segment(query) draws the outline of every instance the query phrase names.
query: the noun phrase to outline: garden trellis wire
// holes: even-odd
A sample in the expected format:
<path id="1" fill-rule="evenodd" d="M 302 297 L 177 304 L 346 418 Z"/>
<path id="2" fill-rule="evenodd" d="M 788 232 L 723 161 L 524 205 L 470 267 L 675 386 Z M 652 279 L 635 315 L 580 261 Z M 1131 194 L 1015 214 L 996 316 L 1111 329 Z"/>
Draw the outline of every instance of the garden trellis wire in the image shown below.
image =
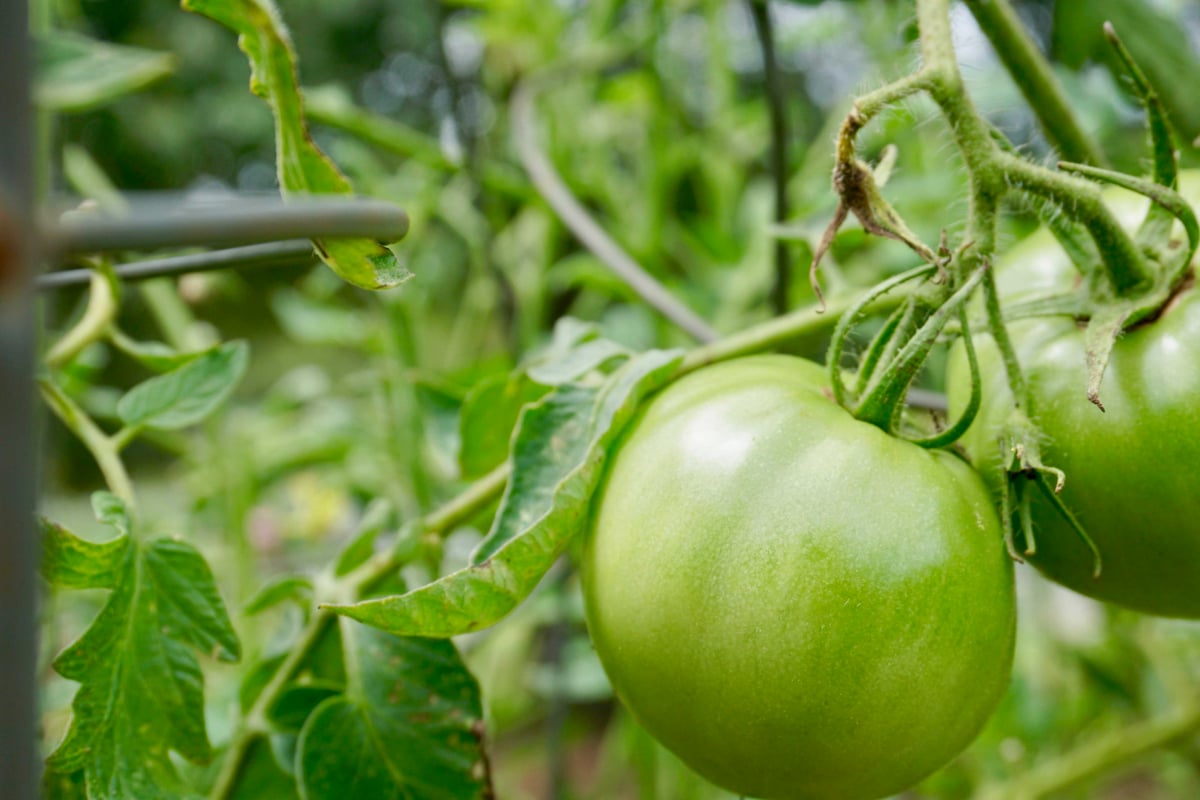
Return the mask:
<path id="1" fill-rule="evenodd" d="M 367 237 L 394 242 L 407 234 L 409 219 L 401 208 L 379 200 L 330 196 L 284 202 L 277 198 L 248 198 L 230 194 L 126 198 L 128 209 L 118 214 L 96 210 L 74 212 L 39 225 L 33 190 L 34 118 L 32 103 L 32 52 L 27 3 L 0 3 L 0 114 L 0 644 L 0 781 L 6 800 L 33 800 L 38 794 L 36 691 L 36 591 L 37 543 L 34 524 L 37 472 L 33 391 L 35 342 L 33 292 L 86 283 L 91 271 L 75 269 L 51 272 L 33 278 L 34 264 L 58 264 L 84 254 L 189 247 L 226 248 L 128 263 L 114 269 L 124 281 L 217 269 L 310 263 L 313 259 L 312 238 Z"/>

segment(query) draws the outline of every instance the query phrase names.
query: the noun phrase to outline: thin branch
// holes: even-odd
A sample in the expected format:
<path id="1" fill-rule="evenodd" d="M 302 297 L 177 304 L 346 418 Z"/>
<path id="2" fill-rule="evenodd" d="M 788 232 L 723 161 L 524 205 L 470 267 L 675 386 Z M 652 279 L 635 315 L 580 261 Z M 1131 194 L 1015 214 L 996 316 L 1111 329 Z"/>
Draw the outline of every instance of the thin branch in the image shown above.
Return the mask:
<path id="1" fill-rule="evenodd" d="M 241 728 L 225 752 L 219 773 L 209 796 L 215 800 L 222 800 L 232 796 L 239 780 L 247 758 L 254 743 L 268 732 L 267 714 L 286 689 L 291 679 L 316 647 L 333 619 L 332 613 L 317 611 L 312 617 L 280 665 L 260 692 L 247 714 Z"/>
<path id="2" fill-rule="evenodd" d="M 787 220 L 790 214 L 787 190 L 788 180 L 787 148 L 788 130 L 783 85 L 775 52 L 773 28 L 769 3 L 765 0 L 747 0 L 762 55 L 767 105 L 770 119 L 771 139 L 770 166 L 774 192 L 775 222 L 781 224 Z M 792 270 L 787 242 L 774 236 L 774 281 L 771 291 L 771 304 L 776 314 L 783 314 L 787 309 Z"/>
<path id="3" fill-rule="evenodd" d="M 610 237 L 575 197 L 538 145 L 535 118 L 535 86 L 527 80 L 519 85 L 512 97 L 510 110 L 513 135 L 521 159 L 535 187 L 563 222 L 594 255 L 633 289 L 635 293 L 666 318 L 700 342 L 713 342 L 719 335 L 703 319 L 673 296 Z"/>
<path id="4" fill-rule="evenodd" d="M 1066 160 L 1084 162 L 1098 166 L 1107 166 L 1107 160 L 1097 144 L 1082 127 L 1071 109 L 1063 89 L 1047 61 L 1022 25 L 1008 0 L 966 0 L 966 4 L 1021 92 L 1035 113 L 1045 134 Z"/>
<path id="5" fill-rule="evenodd" d="M 136 507 L 133 486 L 113 438 L 104 433 L 88 415 L 50 378 L 44 378 L 37 382 L 44 401 L 51 410 L 70 431 L 84 444 L 95 459 L 110 490 L 125 502 L 132 513 Z"/>

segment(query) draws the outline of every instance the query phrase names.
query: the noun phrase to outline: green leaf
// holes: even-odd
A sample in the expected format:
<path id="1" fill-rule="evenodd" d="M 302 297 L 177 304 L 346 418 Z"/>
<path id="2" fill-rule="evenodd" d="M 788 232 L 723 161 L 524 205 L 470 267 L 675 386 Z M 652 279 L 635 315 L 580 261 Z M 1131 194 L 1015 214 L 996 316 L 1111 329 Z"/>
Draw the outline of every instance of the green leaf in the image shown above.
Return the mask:
<path id="1" fill-rule="evenodd" d="M 385 498 L 376 498 L 366 508 L 354 534 L 339 555 L 334 571 L 337 576 L 346 575 L 368 560 L 373 553 L 375 541 L 382 532 L 396 524 L 396 514 L 392 503 Z"/>
<path id="2" fill-rule="evenodd" d="M 240 656 L 240 646 L 207 564 L 196 550 L 184 542 L 164 538 L 143 543 L 130 540 L 114 572 L 109 599 L 86 632 L 53 661 L 60 675 L 81 684 L 72 703 L 73 717 L 66 735 L 47 763 L 61 775 L 84 770 L 90 798 L 166 798 L 179 796 L 178 776 L 168 754 L 172 751 L 194 763 L 206 763 L 212 754 L 205 727 L 202 676 L 193 648 L 230 662 Z"/>
<path id="3" fill-rule="evenodd" d="M 526 369 L 526 373 L 534 382 L 549 386 L 559 386 L 579 379 L 591 372 L 614 360 L 629 355 L 629 350 L 610 340 L 597 338 L 580 344 L 558 358 L 533 364 Z"/>
<path id="4" fill-rule="evenodd" d="M 324 701 L 334 696 L 343 694 L 345 686 L 329 682 L 319 682 L 294 685 L 285 690 L 267 711 L 267 716 L 272 725 L 280 730 L 298 733 L 312 712 Z"/>
<path id="5" fill-rule="evenodd" d="M 56 587 L 83 589 L 103 588 L 110 589 L 114 586 L 119 568 L 125 559 L 129 545 L 129 538 L 126 534 L 100 544 L 82 539 L 56 523 L 41 517 L 39 521 L 42 537 L 42 550 L 41 571 L 47 581 Z"/>
<path id="6" fill-rule="evenodd" d="M 43 769 L 39 796 L 44 800 L 87 800 L 86 787 L 82 771 L 66 774 L 62 774 L 50 768 Z"/>
<path id="7" fill-rule="evenodd" d="M 630 359 L 599 387 L 571 385 L 562 387 L 522 414 L 511 459 L 513 473 L 492 529 L 475 554 L 475 564 L 407 594 L 367 600 L 349 606 L 329 606 L 335 612 L 398 635 L 448 637 L 490 626 L 509 613 L 533 590 L 586 519 L 590 498 L 600 479 L 608 448 L 633 416 L 642 398 L 668 382 L 681 358 L 677 352 L 652 351 Z"/>
<path id="8" fill-rule="evenodd" d="M 238 780 L 228 800 L 298 800 L 299 796 L 294 780 L 278 764 L 269 741 L 261 738 L 251 745 L 239 774 Z"/>
<path id="9" fill-rule="evenodd" d="M 336 305 L 330 298 L 318 299 L 292 288 L 286 288 L 272 293 L 270 300 L 271 308 L 285 333 L 296 342 L 329 345 L 365 349 L 378 333 L 371 317 L 358 309 Z"/>
<path id="10" fill-rule="evenodd" d="M 125 502 L 109 491 L 97 491 L 92 494 L 91 499 L 92 508 L 97 521 L 112 528 L 122 535 L 129 535 L 131 531 L 131 521 Z"/>
<path id="11" fill-rule="evenodd" d="M 554 333 L 548 346 L 530 357 L 522 366 L 524 372 L 528 373 L 545 371 L 552 380 L 538 381 L 549 386 L 556 386 L 566 383 L 582 374 L 578 369 L 570 369 L 570 363 L 581 357 L 577 355 L 581 350 L 586 354 L 589 347 L 595 347 L 595 342 L 601 342 L 600 348 L 613 349 L 620 353 L 629 353 L 618 345 L 600 338 L 600 326 L 574 317 L 563 317 L 554 324 Z M 564 380 L 554 380 L 552 375 L 575 372 L 573 376 Z M 581 362 L 595 361 L 595 356 L 583 355 Z"/>
<path id="12" fill-rule="evenodd" d="M 40 108 L 57 112 L 79 112 L 105 105 L 122 96 L 143 89 L 174 71 L 175 61 L 171 54 L 100 42 L 74 33 L 56 31 L 38 38 L 37 51 L 38 58 L 35 102 Z"/>
<path id="13" fill-rule="evenodd" d="M 451 642 L 424 639 L 402 638 L 346 622 L 342 626 L 348 663 L 354 665 L 355 678 L 348 693 L 326 700 L 310 715 L 300 737 L 297 765 L 303 796 L 308 800 L 343 800 L 352 785 L 354 796 L 379 800 L 464 800 L 493 797 L 481 739 L 483 726 L 479 688 Z"/>
<path id="14" fill-rule="evenodd" d="M 465 398 L 459 420 L 460 441 L 459 464 L 463 477 L 470 479 L 482 476 L 503 462 L 507 455 L 513 430 L 523 407 L 540 399 L 547 392 L 546 388 L 527 379 L 521 373 L 513 376 L 500 375 L 485 379 L 472 388 Z"/>
<path id="15" fill-rule="evenodd" d="M 296 61 L 289 35 L 273 0 L 182 0 L 182 8 L 208 17 L 238 33 L 239 45 L 249 58 L 251 69 L 251 90 L 268 103 L 275 118 L 279 183 L 284 195 L 301 194 L 351 195 L 353 191 L 350 182 L 310 137 L 298 83 Z M 333 271 L 348 282 L 365 289 L 382 289 L 392 287 L 410 278 L 411 274 L 383 243 L 360 238 L 320 240 L 314 242 L 316 252 Z"/>
<path id="16" fill-rule="evenodd" d="M 170 372 L 150 379 L 134 387 L 122 397 L 117 406 L 118 415 L 126 425 L 137 425 L 166 430 L 182 428 L 203 420 L 228 398 L 244 374 L 248 360 L 248 347 L 243 341 L 236 341 L 224 344 Z"/>
<path id="17" fill-rule="evenodd" d="M 459 420 L 460 447 L 459 464 L 464 477 L 470 478 L 482 476 L 504 461 L 521 410 L 544 396 L 549 388 L 579 380 L 591 372 L 628 356 L 629 350 L 601 336 L 598 326 L 566 316 L 557 322 L 552 340 L 548 347 L 530 358 L 510 376 L 493 376 L 478 383 L 465 397 Z"/>
<path id="18" fill-rule="evenodd" d="M 244 613 L 249 616 L 253 616 L 285 602 L 294 602 L 307 612 L 312 602 L 314 588 L 309 578 L 298 576 L 283 576 L 262 586 L 244 605 Z"/>
<path id="19" fill-rule="evenodd" d="M 203 355 L 203 351 L 197 352 L 180 352 L 164 343 L 156 341 L 140 341 L 134 340 L 123 334 L 114 331 L 110 339 L 117 348 L 149 369 L 158 372 L 169 372 Z"/>
<path id="20" fill-rule="evenodd" d="M 296 756 L 299 738 L 298 733 L 290 732 L 288 733 L 272 733 L 268 738 L 271 755 L 278 768 L 294 780 L 296 772 L 295 767 Z"/>

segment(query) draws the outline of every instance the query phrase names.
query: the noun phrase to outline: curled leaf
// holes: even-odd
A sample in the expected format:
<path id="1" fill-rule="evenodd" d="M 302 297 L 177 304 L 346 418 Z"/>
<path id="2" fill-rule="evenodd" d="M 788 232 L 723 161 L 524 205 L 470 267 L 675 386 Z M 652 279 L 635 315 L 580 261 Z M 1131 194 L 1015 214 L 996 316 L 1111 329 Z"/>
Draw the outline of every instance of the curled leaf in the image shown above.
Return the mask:
<path id="1" fill-rule="evenodd" d="M 398 635 L 447 637 L 487 627 L 508 614 L 531 593 L 585 521 L 592 494 L 600 480 L 608 449 L 635 412 L 641 399 L 664 384 L 682 359 L 678 352 L 651 351 L 631 358 L 599 386 L 566 385 L 524 411 L 511 456 L 512 475 L 492 529 L 476 553 L 474 564 L 411 592 L 347 605 L 329 606 L 334 612 Z"/>

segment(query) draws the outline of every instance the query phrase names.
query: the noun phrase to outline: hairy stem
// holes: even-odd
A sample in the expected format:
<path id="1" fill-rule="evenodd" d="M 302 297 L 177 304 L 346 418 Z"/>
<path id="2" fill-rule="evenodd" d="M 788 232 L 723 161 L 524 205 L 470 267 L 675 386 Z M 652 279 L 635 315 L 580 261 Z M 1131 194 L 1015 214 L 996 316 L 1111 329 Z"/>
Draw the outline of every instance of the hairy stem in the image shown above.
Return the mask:
<path id="1" fill-rule="evenodd" d="M 983 294 L 985 306 L 987 329 L 1002 357 L 1009 386 L 1016 406 L 1027 409 L 1030 401 L 1026 380 L 1021 369 L 1015 347 L 1004 322 L 993 270 L 987 269 L 983 277 Z M 999 201 L 976 185 L 971 195 L 967 237 L 974 244 L 965 250 L 961 259 L 961 269 L 968 272 L 983 264 L 995 250 L 996 227 Z"/>
<path id="2" fill-rule="evenodd" d="M 1127 295 L 1153 284 L 1152 272 L 1130 235 L 1122 228 L 1100 197 L 1100 189 L 1096 184 L 1041 167 L 1002 150 L 965 91 L 953 48 L 949 18 L 949 0 L 918 0 L 917 9 L 923 68 L 917 75 L 928 73 L 929 92 L 944 114 L 969 171 L 973 185 L 973 198 L 984 193 L 998 200 L 1011 190 L 1021 190 L 1053 201 L 1069 217 L 1083 224 L 1097 245 L 1110 289 L 1115 295 Z M 990 258 L 991 251 L 979 250 L 981 258 Z"/>
<path id="3" fill-rule="evenodd" d="M 1128 295 L 1153 283 L 1153 275 L 1133 239 L 1122 227 L 1102 199 L 1100 185 L 1040 167 L 1011 154 L 998 152 L 998 161 L 1011 187 L 1054 201 L 1070 217 L 1079 221 L 1086 227 L 1098 248 L 1110 287 L 1118 295 Z"/>
<path id="4" fill-rule="evenodd" d="M 1035 113 L 1047 138 L 1066 160 L 1084 162 L 1099 166 L 1107 165 L 1104 154 L 1080 124 L 1070 107 L 1062 87 L 1036 44 L 1025 30 L 1008 0 L 965 0 L 968 7 L 1021 92 Z"/>

